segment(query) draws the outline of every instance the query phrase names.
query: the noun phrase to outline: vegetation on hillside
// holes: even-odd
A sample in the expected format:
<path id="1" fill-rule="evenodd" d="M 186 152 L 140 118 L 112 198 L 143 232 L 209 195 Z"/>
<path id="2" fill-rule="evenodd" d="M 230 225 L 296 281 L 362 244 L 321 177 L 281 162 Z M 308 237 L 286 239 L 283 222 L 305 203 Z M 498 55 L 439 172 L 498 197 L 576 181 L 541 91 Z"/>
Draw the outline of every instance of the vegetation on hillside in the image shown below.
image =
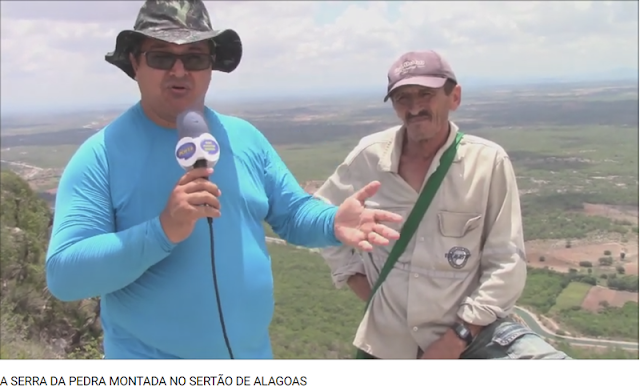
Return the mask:
<path id="1" fill-rule="evenodd" d="M 283 245 L 270 244 L 269 249 L 272 259 L 274 277 L 276 309 L 271 327 L 272 343 L 275 357 L 282 359 L 341 359 L 352 358 L 355 352 L 351 344 L 352 339 L 364 309 L 364 303 L 357 299 L 354 294 L 347 290 L 336 290 L 331 281 L 328 268 L 320 256 L 305 250 Z"/>
<path id="2" fill-rule="evenodd" d="M 557 317 L 562 323 L 581 334 L 593 337 L 598 337 L 624 339 L 638 341 L 639 335 L 639 308 L 638 303 L 629 301 L 624 304 L 622 308 L 616 307 L 603 307 L 597 314 L 584 309 L 579 306 L 563 309 L 558 312 Z"/>
<path id="3" fill-rule="evenodd" d="M 354 352 L 351 342 L 361 318 L 364 303 L 360 301 L 348 290 L 335 290 L 330 281 L 327 267 L 319 255 L 294 247 L 274 244 L 269 246 L 273 264 L 275 289 L 276 308 L 271 330 L 274 352 L 276 358 L 301 358 L 318 359 L 352 358 Z M 531 269 L 526 290 L 518 304 L 527 307 L 533 308 L 537 311 L 548 306 L 547 299 L 551 302 L 550 309 L 555 303 L 555 298 L 564 290 L 560 286 L 572 283 L 572 279 L 548 270 Z M 629 331 L 635 324 L 628 314 L 620 316 L 616 309 L 602 314 L 590 313 L 594 318 L 585 320 L 598 324 L 595 329 L 601 329 L 618 324 L 629 323 L 621 328 L 619 333 L 607 337 L 628 337 L 634 339 Z M 560 344 L 561 349 L 574 357 L 589 359 L 614 358 L 637 359 L 639 353 L 599 348 L 595 349 L 567 348 L 567 344 Z M 544 294 L 546 288 L 556 291 L 540 301 L 534 299 L 538 294 Z M 636 341 L 638 325 L 637 303 L 635 309 Z M 582 329 L 586 335 L 590 329 Z"/>
<path id="4" fill-rule="evenodd" d="M 639 307 L 637 302 L 627 302 L 622 308 L 614 307 L 603 307 L 597 314 L 581 307 L 583 295 L 576 294 L 576 290 L 581 289 L 581 284 L 595 285 L 595 278 L 587 274 L 571 273 L 563 274 L 547 269 L 537 269 L 529 268 L 526 287 L 519 301 L 520 305 L 531 309 L 540 314 L 547 314 L 571 330 L 585 336 L 628 339 L 637 341 L 639 337 Z M 576 299 L 572 302 L 566 302 L 572 298 Z"/>
<path id="5" fill-rule="evenodd" d="M 618 233 L 624 235 L 633 233 L 633 225 L 626 221 L 616 221 L 605 217 L 584 215 L 583 208 L 585 203 L 598 204 L 596 203 L 614 204 L 618 201 L 623 205 L 630 205 L 631 201 L 627 199 L 616 199 L 612 197 L 604 201 L 600 194 L 579 193 L 570 192 L 566 193 L 528 194 L 521 196 L 521 205 L 523 217 L 523 226 L 526 240 L 547 239 L 558 239 L 585 238 L 590 233 Z M 634 202 L 637 208 L 637 191 Z"/>
<path id="6" fill-rule="evenodd" d="M 576 306 L 580 306 L 586 296 L 593 285 L 581 282 L 570 282 L 555 299 L 555 305 L 550 309 L 549 313 L 556 313 L 559 311 L 572 308 Z"/>
<path id="7" fill-rule="evenodd" d="M 589 348 L 574 347 L 566 342 L 560 342 L 558 343 L 552 343 L 557 348 L 563 351 L 574 359 L 633 359 L 635 360 L 639 358 L 638 351 L 633 351 L 616 348 L 617 349 Z"/>
<path id="8" fill-rule="evenodd" d="M 96 306 L 93 301 L 69 303 L 59 302 L 47 292 L 44 270 L 44 262 L 49 235 L 49 228 L 52 217 L 47 204 L 34 193 L 28 185 L 14 173 L 2 170 L 0 181 L 1 200 L 0 225 L 0 267 L 2 271 L 0 278 L 0 328 L 1 335 L 0 358 L 49 358 L 75 356 L 79 357 L 94 356 L 101 332 L 98 324 Z"/>

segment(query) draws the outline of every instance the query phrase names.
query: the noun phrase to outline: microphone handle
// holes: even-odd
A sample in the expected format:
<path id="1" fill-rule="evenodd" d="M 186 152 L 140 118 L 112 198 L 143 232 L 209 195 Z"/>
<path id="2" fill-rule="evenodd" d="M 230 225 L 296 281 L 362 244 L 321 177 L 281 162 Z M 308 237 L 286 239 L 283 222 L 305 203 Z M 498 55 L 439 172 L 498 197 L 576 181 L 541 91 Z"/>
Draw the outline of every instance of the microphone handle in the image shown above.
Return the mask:
<path id="1" fill-rule="evenodd" d="M 207 161 L 204 159 L 200 159 L 195 162 L 193 167 L 194 169 L 201 168 L 206 168 L 207 166 Z M 207 217 L 207 220 L 210 225 L 210 227 L 213 221 L 211 217 Z M 207 205 L 201 205 L 204 207 L 210 207 Z"/>
<path id="2" fill-rule="evenodd" d="M 207 166 L 207 162 L 205 159 L 201 159 L 196 161 L 193 167 L 194 169 L 201 168 L 206 168 Z"/>

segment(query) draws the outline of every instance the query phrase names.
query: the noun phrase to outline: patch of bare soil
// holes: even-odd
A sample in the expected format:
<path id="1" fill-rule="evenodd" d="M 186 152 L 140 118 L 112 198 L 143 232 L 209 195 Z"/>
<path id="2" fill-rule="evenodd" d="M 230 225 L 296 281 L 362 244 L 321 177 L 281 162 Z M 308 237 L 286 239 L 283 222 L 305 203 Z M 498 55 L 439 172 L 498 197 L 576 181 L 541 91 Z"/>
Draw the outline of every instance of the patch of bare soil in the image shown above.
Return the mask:
<path id="1" fill-rule="evenodd" d="M 625 220 L 625 221 L 638 223 L 639 217 L 638 208 L 623 206 L 617 206 L 602 204 L 594 204 L 584 203 L 583 205 L 585 215 L 600 216 L 611 219 L 618 220 Z"/>
<path id="2" fill-rule="evenodd" d="M 581 304 L 584 309 L 596 312 L 602 308 L 601 302 L 607 302 L 609 306 L 622 307 L 626 302 L 631 301 L 638 302 L 639 295 L 637 292 L 617 291 L 600 286 L 594 286 L 589 291 Z"/>
<path id="3" fill-rule="evenodd" d="M 631 275 L 638 275 L 639 271 L 638 262 L 636 256 L 636 261 L 632 263 L 628 263 L 624 264 L 625 273 Z"/>
<path id="4" fill-rule="evenodd" d="M 591 243 L 587 241 L 578 241 L 572 242 L 569 248 L 566 247 L 567 240 L 548 240 L 546 241 L 531 241 L 526 243 L 527 260 L 530 266 L 537 268 L 541 268 L 548 267 L 553 270 L 559 272 L 568 272 L 570 268 L 579 269 L 579 263 L 582 261 L 588 261 L 592 263 L 594 268 L 600 268 L 598 261 L 599 257 L 612 256 L 614 263 L 610 269 L 615 270 L 614 266 L 621 265 L 624 267 L 627 274 L 638 275 L 638 242 L 634 240 L 625 243 L 615 242 Z M 620 253 L 625 253 L 625 257 L 624 261 L 621 260 Z M 610 252 L 610 255 L 605 255 L 606 251 Z M 539 260 L 544 257 L 544 261 Z"/>

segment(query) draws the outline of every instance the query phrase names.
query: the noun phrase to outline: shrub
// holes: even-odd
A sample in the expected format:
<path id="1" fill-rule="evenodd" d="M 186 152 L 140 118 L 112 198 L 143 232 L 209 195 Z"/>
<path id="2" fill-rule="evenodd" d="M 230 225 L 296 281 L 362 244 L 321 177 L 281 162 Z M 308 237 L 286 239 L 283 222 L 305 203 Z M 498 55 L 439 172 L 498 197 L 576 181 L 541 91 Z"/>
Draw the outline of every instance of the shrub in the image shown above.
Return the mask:
<path id="1" fill-rule="evenodd" d="M 598 259 L 599 264 L 603 266 L 611 266 L 613 263 L 613 259 L 610 257 L 602 257 Z"/>

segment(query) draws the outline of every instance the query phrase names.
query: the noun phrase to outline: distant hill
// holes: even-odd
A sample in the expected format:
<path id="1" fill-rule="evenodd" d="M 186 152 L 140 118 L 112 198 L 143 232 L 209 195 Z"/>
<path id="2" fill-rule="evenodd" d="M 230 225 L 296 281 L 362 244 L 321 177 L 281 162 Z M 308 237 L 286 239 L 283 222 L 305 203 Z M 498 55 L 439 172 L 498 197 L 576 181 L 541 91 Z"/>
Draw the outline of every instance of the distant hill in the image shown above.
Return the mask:
<path id="1" fill-rule="evenodd" d="M 502 86 L 507 86 L 516 87 L 526 85 L 540 85 L 562 83 L 602 83 L 622 81 L 637 81 L 639 76 L 638 69 L 628 68 L 619 68 L 604 72 L 573 73 L 561 76 L 546 77 L 496 77 L 492 78 L 488 77 L 460 77 L 460 83 L 467 88 L 478 88 Z"/>

